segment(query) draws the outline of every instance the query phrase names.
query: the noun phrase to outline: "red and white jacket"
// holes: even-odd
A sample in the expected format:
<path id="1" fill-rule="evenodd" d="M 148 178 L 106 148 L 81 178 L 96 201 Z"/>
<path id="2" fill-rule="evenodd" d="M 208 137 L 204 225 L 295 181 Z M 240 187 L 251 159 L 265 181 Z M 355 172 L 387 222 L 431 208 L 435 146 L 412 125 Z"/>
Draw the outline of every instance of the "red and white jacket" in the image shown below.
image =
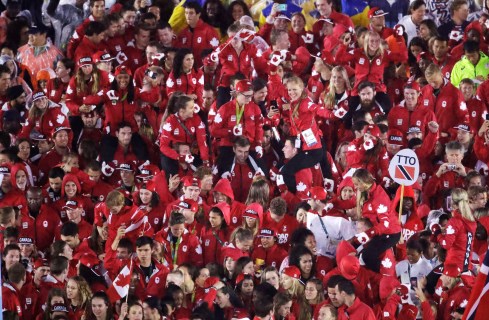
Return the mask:
<path id="1" fill-rule="evenodd" d="M 187 48 L 191 49 L 194 55 L 195 63 L 198 68 L 202 66 L 202 52 L 206 49 L 214 49 L 218 47 L 219 43 L 219 37 L 216 31 L 213 27 L 199 19 L 195 27 L 192 31 L 188 26 L 180 32 L 177 37 L 176 43 L 176 47 L 183 48 Z"/>
<path id="2" fill-rule="evenodd" d="M 169 98 L 174 92 L 178 91 L 182 92 L 187 95 L 194 94 L 198 97 L 195 102 L 199 107 L 203 106 L 203 100 L 202 96 L 203 94 L 204 78 L 203 74 L 201 70 L 196 71 L 192 69 L 188 74 L 181 73 L 180 77 L 176 78 L 173 72 L 170 73 L 166 81 L 166 93 Z"/>

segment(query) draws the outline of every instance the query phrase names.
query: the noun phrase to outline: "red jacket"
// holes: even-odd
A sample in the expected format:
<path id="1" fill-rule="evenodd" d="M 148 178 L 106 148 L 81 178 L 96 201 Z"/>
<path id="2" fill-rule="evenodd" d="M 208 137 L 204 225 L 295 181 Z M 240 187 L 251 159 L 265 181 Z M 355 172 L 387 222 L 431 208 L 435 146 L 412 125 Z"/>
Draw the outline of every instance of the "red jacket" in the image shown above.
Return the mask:
<path id="1" fill-rule="evenodd" d="M 250 140 L 252 149 L 257 146 L 261 146 L 263 138 L 263 117 L 260 108 L 254 102 L 250 102 L 243 107 L 244 109 L 242 113 L 241 119 L 238 119 L 239 115 L 237 109 L 237 100 L 231 100 L 231 101 L 221 106 L 215 116 L 213 126 L 210 128 L 212 136 L 216 138 L 220 138 L 219 146 L 233 146 L 233 140 L 235 136 L 233 133 L 233 128 L 239 124 L 243 126 L 242 134 Z"/>
<path id="2" fill-rule="evenodd" d="M 239 54 L 236 51 L 232 45 L 227 45 L 219 54 L 219 63 L 221 66 L 218 85 L 224 87 L 230 87 L 230 78 L 240 71 L 247 79 L 252 79 L 253 65 L 261 64 L 265 64 L 268 62 L 257 49 L 255 45 L 246 43 L 243 42 L 243 48 Z M 220 46 L 224 48 L 224 45 Z"/>
<path id="3" fill-rule="evenodd" d="M 66 105 L 70 112 L 72 116 L 79 116 L 79 108 L 83 103 L 83 98 L 87 96 L 97 93 L 92 91 L 95 84 L 92 77 L 87 83 L 85 91 L 79 91 L 77 88 L 75 75 L 70 80 L 69 84 L 66 90 L 65 101 Z M 99 83 L 97 92 L 105 88 L 109 86 L 109 82 L 108 78 L 100 77 L 99 79 Z"/>
<path id="4" fill-rule="evenodd" d="M 484 137 L 480 137 L 477 133 L 474 138 L 474 143 L 473 148 L 476 155 L 479 160 L 485 162 L 486 164 L 489 163 L 489 149 L 486 144 L 485 139 Z"/>
<path id="5" fill-rule="evenodd" d="M 52 132 L 54 128 L 59 127 L 70 127 L 68 119 L 62 112 L 60 106 L 53 103 L 50 103 L 47 108 L 43 115 L 37 118 L 33 119 L 28 118 L 19 136 L 19 137 L 24 138 L 28 138 L 32 130 L 35 130 L 47 137 L 51 137 Z"/>
<path id="6" fill-rule="evenodd" d="M 314 70 L 313 69 L 311 76 L 308 81 L 307 85 L 307 89 L 309 93 L 309 95 L 314 102 L 315 103 L 320 103 L 320 97 L 321 93 L 325 90 L 327 86 L 329 81 L 321 79 L 321 74 Z"/>
<path id="7" fill-rule="evenodd" d="M 180 77 L 176 78 L 172 70 L 166 81 L 166 94 L 169 98 L 174 92 L 178 91 L 182 92 L 187 95 L 194 94 L 198 97 L 195 102 L 199 107 L 203 107 L 203 101 L 202 94 L 203 96 L 204 77 L 202 72 L 200 69 L 196 71 L 192 69 L 188 74 L 181 73 Z"/>
<path id="8" fill-rule="evenodd" d="M 140 67 L 146 64 L 147 63 L 145 51 L 144 49 L 140 49 L 136 47 L 134 46 L 136 45 L 127 45 L 118 56 L 120 60 L 125 60 L 124 62 L 120 63 L 120 65 L 124 65 L 128 67 L 133 73 Z M 123 56 L 124 54 L 127 59 L 121 58 L 122 54 Z"/>
<path id="9" fill-rule="evenodd" d="M 368 198 L 364 203 L 362 209 L 362 217 L 368 218 L 372 222 L 373 226 L 367 233 L 370 237 L 377 235 L 386 235 L 395 234 L 401 232 L 401 228 L 399 222 L 397 212 L 389 210 L 391 206 L 389 197 L 380 185 L 374 184 L 368 192 Z"/>
<path id="10" fill-rule="evenodd" d="M 449 171 L 437 177 L 434 173 L 431 177 L 427 182 L 424 188 L 423 202 L 427 203 L 432 208 L 439 208 L 443 207 L 443 202 L 445 198 L 449 193 L 450 190 L 454 188 L 463 188 L 464 184 L 464 178 L 453 171 Z M 435 167 L 433 172 L 436 173 L 439 167 Z M 466 167 L 466 171 L 470 170 Z M 432 204 L 430 203 L 435 202 Z"/>
<path id="11" fill-rule="evenodd" d="M 214 262 L 222 266 L 223 261 L 221 261 L 221 253 L 223 248 L 229 241 L 230 234 L 228 229 L 221 229 L 216 231 L 209 227 L 204 227 L 200 234 L 200 241 L 202 245 L 203 253 L 203 258 L 204 266 L 211 262 Z"/>
<path id="12" fill-rule="evenodd" d="M 335 58 L 336 62 L 340 64 L 345 64 L 349 62 L 355 62 L 355 83 L 352 91 L 352 95 L 358 95 L 357 88 L 360 83 L 366 80 L 370 81 L 376 85 L 376 92 L 386 92 L 386 87 L 383 81 L 384 69 L 392 62 L 400 62 L 405 61 L 408 59 L 406 46 L 403 41 L 399 43 L 399 52 L 387 51 L 381 56 L 377 54 L 372 60 L 368 57 L 363 48 L 358 48 L 353 50 L 347 51 L 348 49 L 345 45 L 340 45 L 336 53 Z"/>
<path id="13" fill-rule="evenodd" d="M 488 112 L 488 108 L 481 100 L 474 96 L 470 100 L 466 101 L 468 111 L 470 128 L 476 132 L 482 125 Z"/>
<path id="14" fill-rule="evenodd" d="M 161 153 L 170 158 L 175 160 L 179 160 L 179 155 L 174 148 L 177 143 L 184 143 L 190 145 L 191 151 L 192 153 L 196 154 L 197 148 L 200 153 L 201 160 L 209 160 L 209 152 L 206 139 L 206 133 L 205 126 L 199 115 L 194 114 L 193 117 L 182 121 L 178 115 L 179 114 L 171 114 L 165 121 L 162 127 L 162 131 L 159 138 L 160 149 Z"/>
<path id="15" fill-rule="evenodd" d="M 38 307 L 39 291 L 36 287 L 33 282 L 29 281 L 24 284 L 20 291 L 21 295 L 21 302 L 23 306 L 23 310 L 22 314 L 24 317 L 24 319 L 35 319 L 36 311 Z"/>
<path id="16" fill-rule="evenodd" d="M 416 126 L 420 128 L 425 138 L 428 129 L 427 124 L 431 121 L 436 121 L 436 118 L 433 112 L 426 106 L 420 105 L 423 101 L 420 96 L 418 103 L 415 107 L 413 111 L 408 110 L 403 101 L 399 104 L 390 110 L 388 117 L 389 129 L 397 129 L 401 131 L 405 135 L 410 127 Z"/>
<path id="17" fill-rule="evenodd" d="M 293 217 L 289 215 L 285 214 L 283 218 L 280 222 L 277 222 L 271 218 L 269 210 L 264 216 L 263 227 L 270 227 L 274 228 L 277 232 L 277 237 L 278 239 L 277 244 L 282 248 L 288 252 L 290 245 L 290 235 L 300 226 L 297 220 Z"/>
<path id="18" fill-rule="evenodd" d="M 444 78 L 444 83 L 440 89 L 440 91 L 436 97 L 433 92 L 434 90 L 431 85 L 427 85 L 422 88 L 423 106 L 429 107 L 435 114 L 438 123 L 440 127 L 439 131 L 442 133 L 449 133 L 457 125 L 467 120 L 467 115 L 468 116 L 466 103 L 464 101 L 462 93 L 447 80 Z"/>
<path id="19" fill-rule="evenodd" d="M 338 12 L 334 10 L 332 10 L 328 18 L 332 20 L 335 24 L 340 24 L 347 28 L 347 29 L 354 30 L 354 25 L 351 18 L 347 15 Z M 322 46 L 323 45 L 323 41 L 322 41 L 324 37 L 320 37 L 320 32 L 323 28 L 325 21 L 320 19 L 313 24 L 313 29 L 314 37 L 315 41 L 321 45 Z M 326 17 L 322 17 L 320 18 L 324 18 Z"/>
<path id="20" fill-rule="evenodd" d="M 251 257 L 254 262 L 257 259 L 265 260 L 264 267 L 273 266 L 271 267 L 279 268 L 283 261 L 288 255 L 287 251 L 282 248 L 275 243 L 271 248 L 266 249 L 259 245 L 253 249 L 253 252 Z"/>
<path id="21" fill-rule="evenodd" d="M 71 36 L 67 45 L 67 57 L 73 60 L 74 60 L 75 52 L 77 48 L 80 44 L 85 34 L 85 30 L 91 21 L 95 21 L 94 17 L 91 15 L 83 21 L 75 30 L 72 36 Z"/>
<path id="22" fill-rule="evenodd" d="M 167 267 L 153 260 L 152 264 L 154 268 L 153 272 L 149 279 L 145 279 L 144 273 L 141 268 L 139 259 L 136 257 L 131 260 L 127 259 L 122 260 L 117 258 L 115 250 L 111 250 L 109 245 L 104 261 L 104 267 L 107 269 L 109 277 L 113 280 L 115 279 L 124 266 L 128 266 L 132 264 L 133 270 L 131 275 L 138 274 L 137 278 L 135 294 L 138 298 L 143 300 L 150 296 L 155 296 L 159 298 L 163 297 L 165 291 L 161 287 L 165 285 L 167 276 L 170 271 Z"/>
<path id="23" fill-rule="evenodd" d="M 62 99 L 66 92 L 69 83 L 64 83 L 58 78 L 54 79 L 51 79 L 47 81 L 46 95 L 49 99 L 55 103 L 59 103 Z M 57 83 L 57 89 L 55 85 L 55 84 L 55 80 Z"/>
<path id="24" fill-rule="evenodd" d="M 367 153 L 363 145 L 365 140 L 361 137 L 352 141 L 349 145 L 347 149 L 346 157 L 347 161 L 347 168 L 345 169 L 345 173 L 350 168 L 364 168 L 368 170 L 374 177 L 388 177 L 389 156 L 388 155 L 386 149 L 382 146 L 377 157 L 373 158 L 368 158 Z M 377 173 L 381 170 L 381 176 Z M 379 141 L 376 143 L 380 143 Z M 378 180 L 381 181 L 382 179 Z"/>
<path id="25" fill-rule="evenodd" d="M 219 43 L 219 37 L 215 29 L 211 26 L 199 19 L 195 28 L 194 27 L 192 31 L 189 26 L 182 30 L 178 35 L 176 42 L 176 46 L 180 48 L 187 48 L 191 49 L 194 55 L 195 63 L 195 67 L 201 67 L 203 59 L 202 58 L 202 52 L 206 49 L 214 49 L 218 47 Z"/>
<path id="26" fill-rule="evenodd" d="M 172 243 L 172 237 L 171 233 L 169 229 L 165 229 L 157 233 L 163 237 L 165 248 L 167 249 L 165 253 L 166 259 L 168 261 L 172 261 L 172 265 L 175 267 L 182 264 L 182 263 L 189 262 L 193 265 L 199 267 L 203 266 L 203 262 L 202 249 L 198 238 L 185 229 L 183 235 L 178 239 L 176 243 Z"/>
<path id="27" fill-rule="evenodd" d="M 42 204 L 36 219 L 35 227 L 36 231 L 36 237 L 35 239 L 36 243 L 36 247 L 41 251 L 47 250 L 52 243 L 53 243 L 56 229 L 61 223 L 59 216 L 52 208 L 44 204 Z"/>
<path id="28" fill-rule="evenodd" d="M 84 36 L 80 42 L 79 46 L 76 49 L 74 55 L 74 61 L 77 62 L 82 58 L 85 57 L 92 57 L 96 52 L 101 51 L 105 51 L 104 45 L 102 42 L 98 44 L 96 44 L 91 41 L 85 36 Z"/>
<path id="29" fill-rule="evenodd" d="M 443 293 L 441 302 L 438 309 L 438 320 L 446 319 L 450 319 L 453 312 L 459 308 L 464 308 L 466 305 L 468 300 L 471 295 L 471 289 L 466 287 L 461 281 L 457 286 L 448 291 Z"/>
<path id="30" fill-rule="evenodd" d="M 358 297 L 356 297 L 352 306 L 348 307 L 346 305 L 342 305 L 338 310 L 338 320 L 345 320 L 349 319 L 362 320 L 374 320 L 376 319 L 375 315 L 373 311 L 369 306 L 362 302 L 360 300 Z"/>
<path id="31" fill-rule="evenodd" d="M 452 217 L 449 221 L 443 234 L 438 235 L 437 240 L 442 247 L 448 251 L 445 259 L 445 263 L 450 264 L 455 264 L 463 271 L 472 270 L 471 254 L 473 246 L 473 242 L 477 225 L 476 221 L 470 221 L 462 217 L 458 210 L 454 210 L 452 213 Z"/>
<path id="32" fill-rule="evenodd" d="M 105 89 L 101 95 L 97 95 L 100 104 L 103 101 L 105 109 L 105 118 L 104 127 L 110 127 L 110 134 L 115 134 L 118 124 L 123 121 L 130 123 L 133 131 L 137 131 L 138 127 L 133 114 L 142 109 L 139 104 L 140 102 L 154 103 L 158 101 L 159 97 L 159 87 L 154 87 L 149 91 L 142 91 L 138 88 L 134 88 L 134 94 L 133 101 L 129 102 L 126 98 L 128 93 L 126 89 L 122 90 L 113 90 Z"/>
<path id="33" fill-rule="evenodd" d="M 12 311 L 19 315 L 19 319 L 23 319 L 23 315 L 22 311 L 23 309 L 21 303 L 21 294 L 19 290 L 15 286 L 9 282 L 5 282 L 2 286 L 2 303 L 3 311 Z"/>
<path id="34" fill-rule="evenodd" d="M 276 125 L 281 118 L 285 121 L 289 123 L 290 135 L 293 136 L 300 136 L 301 140 L 301 147 L 303 151 L 313 150 L 322 148 L 322 145 L 320 137 L 320 133 L 315 118 L 318 107 L 318 105 L 313 103 L 310 98 L 301 98 L 299 101 L 295 101 L 290 103 L 290 110 L 283 110 L 282 104 L 289 103 L 283 100 L 279 101 L 279 108 L 281 108 L 281 114 L 277 114 L 272 120 Z M 316 143 L 309 145 L 306 142 L 302 133 L 307 129 L 311 129 L 315 139 Z"/>
<path id="35" fill-rule="evenodd" d="M 449 80 L 450 78 L 452 69 L 455 64 L 459 59 L 456 59 L 448 54 L 447 54 L 444 59 L 440 60 L 438 60 L 434 57 L 433 56 L 432 61 L 434 64 L 439 66 L 444 77 Z"/>

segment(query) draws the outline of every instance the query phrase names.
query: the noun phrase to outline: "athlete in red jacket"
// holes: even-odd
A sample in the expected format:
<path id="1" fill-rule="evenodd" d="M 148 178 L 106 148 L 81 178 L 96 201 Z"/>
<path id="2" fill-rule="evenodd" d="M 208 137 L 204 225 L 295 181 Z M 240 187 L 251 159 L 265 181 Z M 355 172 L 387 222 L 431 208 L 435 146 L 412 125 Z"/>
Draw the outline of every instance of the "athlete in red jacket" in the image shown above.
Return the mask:
<path id="1" fill-rule="evenodd" d="M 185 2 L 184 6 L 185 10 L 185 18 L 188 26 L 179 33 L 176 42 L 176 46 L 182 48 L 187 48 L 191 49 L 196 60 L 196 67 L 202 67 L 202 52 L 207 49 L 214 49 L 218 47 L 219 43 L 219 38 L 215 29 L 200 19 L 202 7 L 196 2 Z"/>

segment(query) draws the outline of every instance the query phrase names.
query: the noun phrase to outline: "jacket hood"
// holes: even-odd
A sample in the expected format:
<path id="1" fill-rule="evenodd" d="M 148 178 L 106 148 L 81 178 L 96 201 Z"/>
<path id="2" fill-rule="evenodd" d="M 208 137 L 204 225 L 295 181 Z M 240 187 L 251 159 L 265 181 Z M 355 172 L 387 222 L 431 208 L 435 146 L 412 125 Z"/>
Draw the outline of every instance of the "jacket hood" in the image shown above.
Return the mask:
<path id="1" fill-rule="evenodd" d="M 230 207 L 227 203 L 221 202 L 214 205 L 213 208 L 215 207 L 219 209 L 223 213 L 224 219 L 228 225 L 232 222 L 231 221 Z"/>
<path id="2" fill-rule="evenodd" d="M 219 192 L 223 194 L 229 198 L 234 201 L 234 194 L 231 185 L 230 181 L 227 179 L 223 178 L 218 181 L 213 190 L 215 192 Z"/>
<path id="3" fill-rule="evenodd" d="M 355 189 L 354 186 L 352 179 L 352 177 L 348 176 L 350 177 L 345 177 L 338 186 L 337 191 L 337 195 L 340 196 L 341 196 L 341 192 L 344 187 L 348 187 L 347 186 L 352 188 Z"/>
<path id="4" fill-rule="evenodd" d="M 417 205 L 415 201 L 414 188 L 411 186 L 405 186 L 404 189 L 404 197 L 409 197 L 413 199 L 413 207 L 411 213 L 417 213 Z M 401 187 L 399 187 L 396 192 L 396 194 L 392 202 L 391 201 L 391 206 L 390 210 L 393 212 L 397 212 L 398 206 L 400 201 L 401 191 Z"/>
<path id="5" fill-rule="evenodd" d="M 65 187 L 66 183 L 70 182 L 74 182 L 77 188 L 77 193 L 75 194 L 80 195 L 81 193 L 81 187 L 80 183 L 78 179 L 74 174 L 69 173 L 65 175 L 62 181 L 62 185 L 61 192 L 62 197 L 66 196 L 65 195 Z"/>
<path id="6" fill-rule="evenodd" d="M 30 182 L 29 184 L 30 177 L 29 179 L 29 174 L 24 165 L 20 163 L 17 163 L 11 166 L 11 177 L 10 175 L 12 187 L 20 190 L 16 182 L 16 176 L 17 172 L 22 171 L 26 174 L 26 184 L 25 189 L 26 191 L 28 186 L 29 188 Z"/>
<path id="7" fill-rule="evenodd" d="M 344 240 L 338 244 L 338 245 L 336 253 L 336 259 L 337 265 L 340 265 L 341 260 L 346 256 L 352 254 L 350 253 L 355 253 L 356 255 L 356 251 L 354 247 L 348 242 Z"/>
<path id="8" fill-rule="evenodd" d="M 483 30 L 481 25 L 479 21 L 474 21 L 467 25 L 467 26 L 464 31 L 464 35 L 463 38 L 465 42 L 467 39 L 468 32 L 472 30 L 476 30 L 479 34 L 481 38 L 483 37 Z M 482 39 L 480 40 L 484 41 Z"/>
<path id="9" fill-rule="evenodd" d="M 379 289 L 379 296 L 382 302 L 386 302 L 385 301 L 390 295 L 393 290 L 397 287 L 401 285 L 399 281 L 396 277 L 392 276 L 385 276 L 380 280 Z"/>

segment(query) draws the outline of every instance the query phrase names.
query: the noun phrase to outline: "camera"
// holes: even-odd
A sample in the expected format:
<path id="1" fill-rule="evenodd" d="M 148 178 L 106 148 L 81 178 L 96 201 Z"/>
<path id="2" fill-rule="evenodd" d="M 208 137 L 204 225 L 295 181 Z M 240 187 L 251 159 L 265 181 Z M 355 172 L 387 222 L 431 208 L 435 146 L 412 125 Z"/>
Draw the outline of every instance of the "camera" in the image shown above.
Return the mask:
<path id="1" fill-rule="evenodd" d="M 149 77 L 154 80 L 157 78 L 157 73 L 152 71 L 148 69 L 145 71 L 145 75 Z"/>
<path id="2" fill-rule="evenodd" d="M 457 165 L 452 164 L 448 164 L 447 166 L 447 170 L 452 171 L 456 170 L 457 166 Z"/>

